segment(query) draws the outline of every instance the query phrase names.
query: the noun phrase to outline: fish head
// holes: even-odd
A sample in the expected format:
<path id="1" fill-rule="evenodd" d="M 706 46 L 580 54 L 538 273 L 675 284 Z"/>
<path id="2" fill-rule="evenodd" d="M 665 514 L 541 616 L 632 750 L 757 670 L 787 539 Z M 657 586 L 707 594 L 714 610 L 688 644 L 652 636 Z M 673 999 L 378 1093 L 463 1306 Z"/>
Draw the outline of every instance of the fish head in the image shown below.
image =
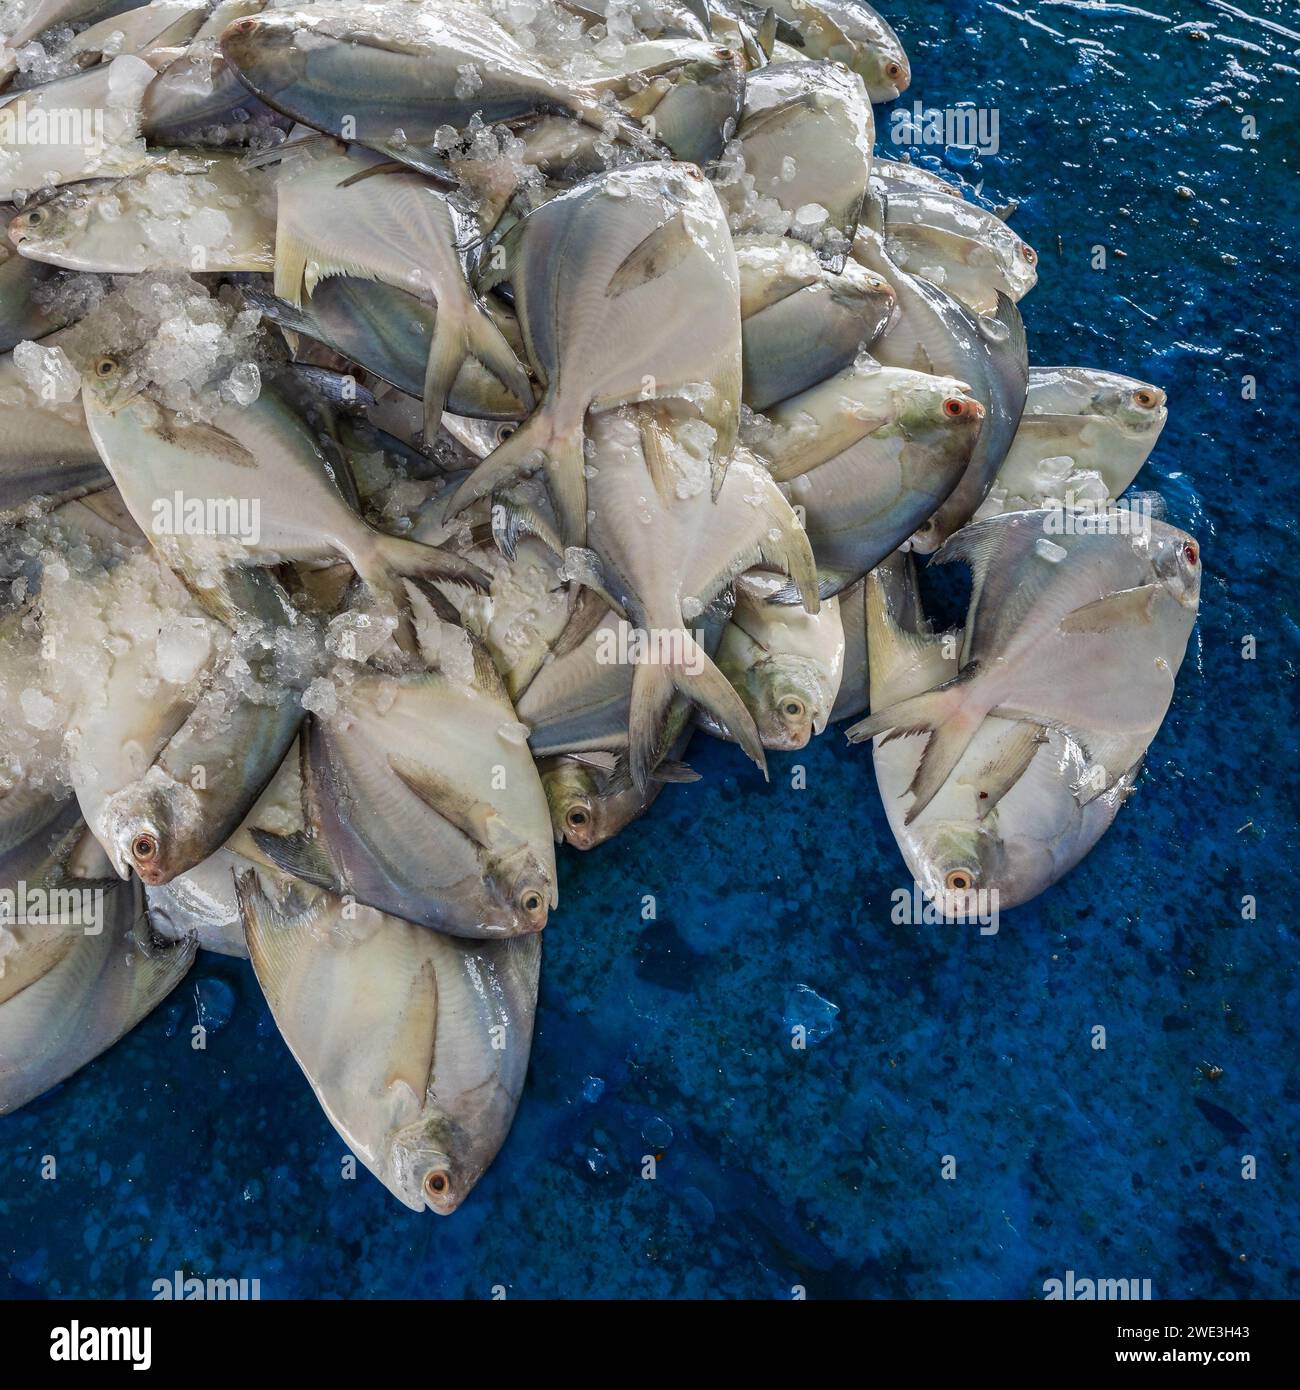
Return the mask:
<path id="1" fill-rule="evenodd" d="M 880 332 L 890 322 L 897 304 L 896 291 L 882 275 L 850 261 L 831 287 L 832 297 L 854 310 L 861 318 L 878 324 Z"/>
<path id="2" fill-rule="evenodd" d="M 456 1125 L 440 1111 L 427 1109 L 418 1121 L 400 1130 L 393 1136 L 388 1155 L 390 1186 L 407 1205 L 417 1211 L 427 1208 L 441 1215 L 449 1215 L 457 1209 L 482 1172 L 470 1171 L 454 1157 L 459 1147 Z"/>
<path id="3" fill-rule="evenodd" d="M 895 418 L 903 433 L 910 438 L 938 435 L 947 440 L 966 440 L 972 448 L 985 414 L 985 408 L 972 394 L 969 384 L 953 378 L 909 372 L 892 389 Z"/>
<path id="4" fill-rule="evenodd" d="M 745 674 L 738 687 L 741 697 L 753 716 L 764 748 L 793 752 L 805 747 L 813 735 L 821 733 L 827 722 L 833 702 L 828 688 L 815 662 L 799 656 L 777 655 L 755 663 Z"/>
<path id="5" fill-rule="evenodd" d="M 1003 256 L 1003 269 L 1006 277 L 1007 291 L 1013 299 L 1019 300 L 1032 289 L 1037 282 L 1038 254 L 1034 248 L 1013 233 L 1009 233 L 1008 245 Z"/>
<path id="6" fill-rule="evenodd" d="M 125 879 L 133 870 L 146 885 L 155 886 L 166 884 L 179 874 L 186 872 L 206 857 L 205 849 L 185 827 L 185 818 L 178 813 L 177 804 L 184 791 L 173 782 L 171 791 L 152 779 L 152 770 L 142 781 L 134 784 L 113 797 L 106 808 L 105 823 L 111 845 L 110 856 L 119 875 Z"/>
<path id="7" fill-rule="evenodd" d="M 316 31 L 310 12 L 284 11 L 245 16 L 234 21 L 222 32 L 219 42 L 221 53 L 244 83 L 260 96 L 273 103 L 278 93 L 304 83 L 319 64 L 332 56 L 337 60 L 340 50 L 347 51 L 348 45 Z"/>
<path id="8" fill-rule="evenodd" d="M 89 224 L 92 210 L 92 199 L 81 192 L 56 196 L 48 201 L 32 207 L 12 218 L 8 227 L 8 237 L 15 247 L 36 258 L 59 254 L 84 233 Z"/>
<path id="9" fill-rule="evenodd" d="M 1152 384 L 1121 379 L 1112 385 L 1108 383 L 1098 388 L 1091 403 L 1093 409 L 1109 418 L 1116 425 L 1135 438 L 1154 440 L 1163 428 L 1168 416 L 1166 392 Z"/>
<path id="10" fill-rule="evenodd" d="M 901 44 L 895 37 L 881 35 L 874 42 L 857 45 L 850 66 L 861 77 L 873 103 L 883 103 L 897 99 L 911 84 L 910 62 Z"/>
<path id="11" fill-rule="evenodd" d="M 982 895 L 998 892 L 993 902 L 1000 902 L 1007 884 L 1009 866 L 1007 853 L 992 816 L 987 821 L 963 820 L 920 822 L 909 831 L 911 854 L 909 858 L 924 893 L 951 918 L 973 915 L 975 904 L 990 901 Z"/>
<path id="12" fill-rule="evenodd" d="M 1198 608 L 1201 577 L 1201 559 L 1199 546 L 1195 539 L 1183 531 L 1163 523 L 1152 521 L 1150 539 L 1140 536 L 1136 540 L 1149 546 L 1150 557 L 1155 574 L 1166 590 L 1183 607 L 1194 611 Z"/>
<path id="13" fill-rule="evenodd" d="M 95 407 L 108 414 L 116 414 L 139 396 L 146 385 L 125 356 L 101 355 L 92 359 L 82 371 L 82 393 Z"/>
<path id="14" fill-rule="evenodd" d="M 498 925 L 506 935 L 520 935 L 540 931 L 546 926 L 549 910 L 555 896 L 554 873 L 527 844 L 519 844 L 510 851 L 487 854 L 483 872 L 484 889 Z"/>
<path id="15" fill-rule="evenodd" d="M 550 811 L 556 842 L 564 841 L 581 850 L 588 850 L 598 843 L 598 809 L 600 798 L 594 771 L 578 762 L 566 758 L 560 759 L 543 773 L 542 780 Z"/>

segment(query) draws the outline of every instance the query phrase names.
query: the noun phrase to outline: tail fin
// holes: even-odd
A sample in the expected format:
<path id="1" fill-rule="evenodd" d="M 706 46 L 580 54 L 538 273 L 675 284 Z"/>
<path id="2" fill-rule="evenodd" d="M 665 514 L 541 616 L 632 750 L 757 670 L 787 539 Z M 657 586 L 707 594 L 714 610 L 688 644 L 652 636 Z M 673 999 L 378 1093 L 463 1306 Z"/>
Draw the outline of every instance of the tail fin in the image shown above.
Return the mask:
<path id="1" fill-rule="evenodd" d="M 435 440 L 449 394 L 467 355 L 467 335 L 464 322 L 440 305 L 435 317 L 423 383 L 424 436 L 426 445 Z"/>
<path id="2" fill-rule="evenodd" d="M 476 501 L 501 490 L 539 465 L 543 467 L 565 545 L 584 546 L 586 534 L 586 485 L 582 424 L 568 431 L 557 428 L 549 402 L 545 400 L 521 426 L 481 462 L 452 499 L 447 516 L 454 517 Z"/>
<path id="3" fill-rule="evenodd" d="M 473 563 L 447 551 L 413 541 L 372 531 L 372 543 L 364 552 L 351 554 L 347 557 L 361 580 L 371 592 L 386 598 L 394 604 L 400 619 L 396 637 L 399 647 L 409 654 L 416 650 L 414 633 L 407 618 L 403 616 L 408 605 L 408 598 L 402 581 L 405 576 L 455 580 L 485 592 L 490 586 L 489 576 Z"/>
<path id="4" fill-rule="evenodd" d="M 526 411 L 531 408 L 534 398 L 529 375 L 501 330 L 486 310 L 479 306 L 470 320 L 468 330 L 468 353 L 479 362 L 517 398 L 522 409 Z"/>
<path id="5" fill-rule="evenodd" d="M 663 731 L 674 690 L 703 707 L 739 744 L 760 769 L 767 776 L 765 752 L 751 714 L 729 682 L 688 630 L 682 628 L 668 634 L 670 659 L 639 663 L 634 670 L 629 729 L 629 762 L 634 783 L 639 791 L 644 791 L 652 775 L 661 749 Z"/>
<path id="6" fill-rule="evenodd" d="M 458 580 L 484 593 L 490 586 L 490 576 L 474 563 L 449 551 L 415 541 L 376 532 L 375 551 L 386 570 L 395 576 L 432 578 Z"/>
<path id="7" fill-rule="evenodd" d="M 475 359 L 517 402 L 521 414 L 532 407 L 534 396 L 528 375 L 502 332 L 481 304 L 471 301 L 463 308 L 439 304 L 435 316 L 423 387 L 425 440 L 434 439 L 450 393 L 467 359 Z"/>
<path id="8" fill-rule="evenodd" d="M 883 733 L 890 739 L 926 733 L 929 737 L 909 790 L 914 798 L 905 816 L 905 824 L 911 824 L 934 798 L 957 765 L 988 711 L 981 703 L 970 701 L 969 676 L 965 673 L 949 683 L 882 709 L 851 727 L 846 733 L 850 741 L 855 743 Z"/>

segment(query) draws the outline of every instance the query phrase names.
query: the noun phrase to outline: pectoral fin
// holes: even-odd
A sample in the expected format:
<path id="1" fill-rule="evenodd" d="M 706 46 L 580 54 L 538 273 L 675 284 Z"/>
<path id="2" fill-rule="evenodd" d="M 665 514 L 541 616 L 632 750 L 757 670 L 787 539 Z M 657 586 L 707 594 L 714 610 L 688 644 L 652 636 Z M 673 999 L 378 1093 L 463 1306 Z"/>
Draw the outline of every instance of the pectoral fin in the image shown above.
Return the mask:
<path id="1" fill-rule="evenodd" d="M 1152 584 L 1115 592 L 1071 612 L 1059 624 L 1061 633 L 1102 633 L 1128 627 L 1149 625 L 1152 620 L 1156 601 L 1161 591 L 1161 586 Z"/>

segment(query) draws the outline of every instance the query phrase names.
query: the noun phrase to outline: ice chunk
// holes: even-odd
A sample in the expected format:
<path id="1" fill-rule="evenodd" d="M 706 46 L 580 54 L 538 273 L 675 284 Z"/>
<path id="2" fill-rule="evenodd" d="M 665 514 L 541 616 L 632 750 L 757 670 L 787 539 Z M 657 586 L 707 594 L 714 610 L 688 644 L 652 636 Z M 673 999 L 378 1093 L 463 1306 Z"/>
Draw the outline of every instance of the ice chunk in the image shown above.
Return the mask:
<path id="1" fill-rule="evenodd" d="M 1058 563 L 1067 557 L 1069 551 L 1045 537 L 1039 537 L 1035 543 L 1035 551 L 1039 556 L 1052 563 Z"/>
<path id="2" fill-rule="evenodd" d="M 158 635 L 155 651 L 160 675 L 163 680 L 176 685 L 185 685 L 204 667 L 211 653 L 211 638 L 208 625 L 202 618 L 189 616 L 173 616 L 167 620 Z"/>
<path id="3" fill-rule="evenodd" d="M 75 400 L 80 390 L 80 375 L 61 347 L 43 347 L 34 342 L 25 341 L 17 344 L 13 351 L 13 363 L 30 389 L 43 401 L 49 403 L 68 403 Z"/>
<path id="4" fill-rule="evenodd" d="M 54 701 L 40 690 L 29 686 L 20 694 L 20 704 L 26 722 L 34 728 L 42 730 L 50 728 L 54 720 L 56 709 Z"/>
<path id="5" fill-rule="evenodd" d="M 787 1030 L 792 1032 L 796 1028 L 802 1029 L 803 1040 L 809 1044 L 815 1044 L 830 1036 L 835 1027 L 835 1020 L 839 1012 L 838 1006 L 823 998 L 807 985 L 800 984 L 794 987 L 787 997 L 783 1021 Z"/>

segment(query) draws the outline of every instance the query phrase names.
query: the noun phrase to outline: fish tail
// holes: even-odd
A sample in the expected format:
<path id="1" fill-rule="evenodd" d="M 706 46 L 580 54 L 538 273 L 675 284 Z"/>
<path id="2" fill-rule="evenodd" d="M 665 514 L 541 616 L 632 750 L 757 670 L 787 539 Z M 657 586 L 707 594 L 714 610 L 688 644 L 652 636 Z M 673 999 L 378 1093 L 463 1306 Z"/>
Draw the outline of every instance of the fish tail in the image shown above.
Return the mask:
<path id="1" fill-rule="evenodd" d="M 657 659 L 638 663 L 634 673 L 629 730 L 629 764 L 635 786 L 643 791 L 651 778 L 661 750 L 663 731 L 674 690 L 703 708 L 736 741 L 767 777 L 765 753 L 754 720 L 734 688 L 688 630 L 680 628 L 667 633 L 666 651 L 655 653 Z"/>
<path id="2" fill-rule="evenodd" d="M 522 413 L 532 408 L 534 397 L 528 374 L 500 329 L 486 310 L 477 305 L 467 329 L 469 353 L 507 389 L 518 400 Z"/>
<path id="3" fill-rule="evenodd" d="M 538 466 L 544 466 L 549 490 L 557 512 L 564 541 L 567 545 L 583 545 L 586 533 L 586 483 L 581 420 L 570 429 L 559 429 L 550 401 L 544 401 L 515 432 L 482 461 L 453 497 L 447 515 L 452 518 L 475 502 L 500 491 Z"/>
<path id="4" fill-rule="evenodd" d="M 468 355 L 468 336 L 464 320 L 439 305 L 434 321 L 423 386 L 424 438 L 427 446 L 436 438 L 450 391 Z"/>
<path id="5" fill-rule="evenodd" d="M 516 399 L 521 414 L 532 409 L 534 398 L 528 375 L 499 328 L 481 305 L 470 301 L 466 306 L 438 303 L 426 367 L 423 390 L 425 440 L 435 439 L 448 398 L 467 359 L 474 358 Z"/>
<path id="6" fill-rule="evenodd" d="M 760 548 L 764 564 L 776 566 L 789 576 L 789 588 L 808 613 L 814 615 L 819 612 L 821 599 L 825 594 L 825 586 L 819 576 L 815 558 L 807 533 L 792 512 L 778 520 L 779 535 L 776 540 L 765 539 Z"/>
<path id="7" fill-rule="evenodd" d="M 490 577 L 474 563 L 449 551 L 415 541 L 376 532 L 372 552 L 377 558 L 379 569 L 370 571 L 378 581 L 378 585 L 387 591 L 402 594 L 401 577 L 417 577 L 456 580 L 484 592 L 490 585 Z M 369 582 L 366 571 L 371 568 L 363 563 L 362 580 Z"/>
<path id="8" fill-rule="evenodd" d="M 929 734 L 926 745 L 909 790 L 914 798 L 904 820 L 910 825 L 937 794 L 959 762 L 987 713 L 982 702 L 970 700 L 969 680 L 964 676 L 935 689 L 890 705 L 852 726 L 847 732 L 850 742 L 856 743 L 881 734 L 886 734 L 886 740 L 920 734 Z"/>
<path id="9" fill-rule="evenodd" d="M 545 469 L 548 489 L 560 526 L 561 536 L 567 546 L 584 546 L 586 542 L 587 522 L 587 495 L 583 430 L 580 422 L 576 428 L 558 435 L 548 455 Z"/>
<path id="10" fill-rule="evenodd" d="M 490 585 L 490 577 L 472 562 L 442 549 L 374 531 L 370 546 L 347 557 L 364 584 L 374 594 L 387 596 L 396 607 L 400 621 L 395 637 L 400 650 L 412 655 L 417 649 L 413 627 L 406 613 L 408 598 L 403 582 L 406 576 L 455 580 L 479 591 L 486 591 Z"/>

